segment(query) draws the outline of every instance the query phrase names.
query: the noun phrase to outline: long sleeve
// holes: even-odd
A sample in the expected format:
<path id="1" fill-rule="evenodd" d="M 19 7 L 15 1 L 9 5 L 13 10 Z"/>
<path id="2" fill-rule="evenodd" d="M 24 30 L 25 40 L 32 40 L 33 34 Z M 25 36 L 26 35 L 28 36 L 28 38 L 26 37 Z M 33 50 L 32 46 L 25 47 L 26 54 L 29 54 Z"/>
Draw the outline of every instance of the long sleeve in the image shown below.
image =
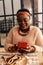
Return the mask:
<path id="1" fill-rule="evenodd" d="M 8 52 L 8 48 L 12 46 L 13 46 L 13 41 L 12 43 L 13 39 L 13 30 L 9 30 L 11 31 L 9 32 L 7 38 L 6 36 L 5 48 Z"/>
<path id="2" fill-rule="evenodd" d="M 42 46 L 43 48 L 43 38 L 42 33 L 38 27 L 37 31 L 37 35 L 36 42 L 35 41 L 36 45 Z"/>

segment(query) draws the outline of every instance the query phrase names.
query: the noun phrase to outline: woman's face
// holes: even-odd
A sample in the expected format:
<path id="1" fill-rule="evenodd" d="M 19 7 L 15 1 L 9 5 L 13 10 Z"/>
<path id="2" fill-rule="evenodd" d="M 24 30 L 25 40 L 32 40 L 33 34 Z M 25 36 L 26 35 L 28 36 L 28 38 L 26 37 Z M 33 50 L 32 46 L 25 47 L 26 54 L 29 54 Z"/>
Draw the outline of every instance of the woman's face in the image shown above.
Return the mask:
<path id="1" fill-rule="evenodd" d="M 27 29 L 30 25 L 30 18 L 27 14 L 24 14 L 20 15 L 17 17 L 18 23 L 21 29 L 23 30 Z"/>

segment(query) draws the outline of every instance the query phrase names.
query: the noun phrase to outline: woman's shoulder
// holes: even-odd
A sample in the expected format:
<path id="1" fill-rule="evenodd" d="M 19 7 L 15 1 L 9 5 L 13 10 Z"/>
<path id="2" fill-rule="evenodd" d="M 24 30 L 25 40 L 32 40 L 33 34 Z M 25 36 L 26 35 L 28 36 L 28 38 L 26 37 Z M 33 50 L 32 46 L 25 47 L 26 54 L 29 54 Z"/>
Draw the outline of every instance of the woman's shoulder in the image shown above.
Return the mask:
<path id="1" fill-rule="evenodd" d="M 19 26 L 13 26 L 10 31 L 10 32 L 17 31 L 19 28 Z"/>
<path id="2" fill-rule="evenodd" d="M 20 27 L 19 26 L 16 26 L 12 27 L 12 30 L 16 30 Z"/>
<path id="3" fill-rule="evenodd" d="M 42 33 L 41 32 L 41 31 L 39 27 L 34 26 L 30 26 L 31 31 L 38 32 Z"/>
<path id="4" fill-rule="evenodd" d="M 30 26 L 31 29 L 40 30 L 40 28 L 35 26 Z"/>

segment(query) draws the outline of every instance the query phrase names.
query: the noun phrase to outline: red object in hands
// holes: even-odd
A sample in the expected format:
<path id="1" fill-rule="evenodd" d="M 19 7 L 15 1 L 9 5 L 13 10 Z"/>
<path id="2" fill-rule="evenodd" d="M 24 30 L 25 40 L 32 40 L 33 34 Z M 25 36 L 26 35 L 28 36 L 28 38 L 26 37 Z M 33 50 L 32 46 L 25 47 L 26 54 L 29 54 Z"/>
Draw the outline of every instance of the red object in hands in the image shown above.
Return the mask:
<path id="1" fill-rule="evenodd" d="M 27 48 L 27 42 L 18 42 L 18 47 L 19 49 L 24 48 L 24 49 Z"/>

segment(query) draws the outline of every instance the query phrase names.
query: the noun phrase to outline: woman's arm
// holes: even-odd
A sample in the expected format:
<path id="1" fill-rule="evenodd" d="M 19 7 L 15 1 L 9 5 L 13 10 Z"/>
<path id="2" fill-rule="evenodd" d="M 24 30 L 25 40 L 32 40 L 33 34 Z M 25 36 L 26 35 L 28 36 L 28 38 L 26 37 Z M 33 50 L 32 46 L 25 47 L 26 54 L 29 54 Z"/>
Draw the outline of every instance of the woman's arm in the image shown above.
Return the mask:
<path id="1" fill-rule="evenodd" d="M 37 32 L 36 43 L 35 41 L 36 45 L 42 46 L 43 48 L 43 38 L 42 33 L 39 28 L 37 30 L 38 34 Z"/>
<path id="2" fill-rule="evenodd" d="M 10 51 L 10 52 L 14 51 L 14 47 L 13 40 L 13 30 L 12 28 L 8 34 L 7 38 L 6 39 L 5 45 L 4 46 L 6 51 Z"/>

